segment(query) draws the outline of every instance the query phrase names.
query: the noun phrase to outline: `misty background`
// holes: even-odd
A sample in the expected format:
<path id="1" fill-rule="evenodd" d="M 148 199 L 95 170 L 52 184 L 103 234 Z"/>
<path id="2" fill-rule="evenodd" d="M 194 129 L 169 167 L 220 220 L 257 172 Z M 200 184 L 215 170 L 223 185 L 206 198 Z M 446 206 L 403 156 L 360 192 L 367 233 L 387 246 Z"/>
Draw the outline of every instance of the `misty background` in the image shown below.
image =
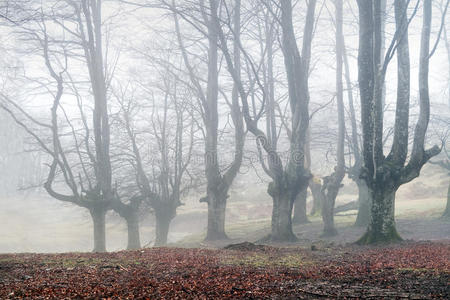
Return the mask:
<path id="1" fill-rule="evenodd" d="M 121 113 L 128 107 L 138 145 L 149 177 L 156 182 L 159 175 L 161 150 L 159 140 L 166 136 L 169 140 L 166 147 L 178 147 L 177 141 L 183 141 L 183 155 L 190 154 L 187 175 L 182 179 L 186 186 L 180 197 L 182 205 L 177 208 L 168 233 L 168 243 L 183 246 L 199 246 L 206 233 L 208 206 L 198 200 L 206 195 L 204 132 L 198 100 L 185 66 L 175 30 L 173 12 L 156 5 L 145 7 L 124 1 L 104 1 L 102 13 L 105 69 L 107 76 L 109 112 L 111 123 L 111 147 L 114 183 L 128 201 L 137 189 L 132 183 L 134 176 L 134 163 L 126 163 L 133 152 Z M 72 204 L 55 200 L 44 189 L 52 159 L 9 113 L 0 108 L 0 252 L 49 252 L 92 251 L 92 219 L 87 210 Z M 51 123 L 50 111 L 56 86 L 48 72 L 41 50 L 30 34 L 42 20 L 24 22 L 20 27 L 1 19 L 0 34 L 0 90 L 17 104 L 16 110 L 33 116 L 33 121 L 25 117 L 18 118 L 36 132 L 41 132 L 44 141 L 51 144 L 51 134 L 37 123 Z M 330 1 L 318 1 L 309 80 L 311 171 L 319 178 L 331 173 L 336 163 L 336 143 L 338 130 L 335 74 L 334 7 Z M 248 233 L 253 231 L 260 235 L 271 226 L 272 200 L 266 191 L 270 180 L 260 163 L 260 154 L 254 137 L 246 131 L 242 164 L 228 194 L 225 227 L 231 239 L 249 239 Z M 48 20 L 46 30 L 51 37 L 50 58 L 59 71 L 66 67 L 71 73 L 65 77 L 66 91 L 61 99 L 61 139 L 73 153 L 73 136 L 82 137 L 83 122 L 79 110 L 80 98 L 89 121 L 93 110 L 92 90 L 79 45 L 61 42 L 73 38 L 68 31 L 78 28 L 73 24 Z M 449 172 L 435 164 L 426 164 L 419 178 L 402 186 L 397 193 L 395 207 L 400 226 L 438 218 L 446 208 Z M 450 38 L 443 35 L 429 66 L 431 113 L 426 145 L 443 144 L 449 148 L 450 100 L 449 46 Z M 221 170 L 227 170 L 235 157 L 234 139 L 235 129 L 229 107 L 233 85 L 223 55 L 219 53 L 218 139 L 219 163 Z M 354 1 L 344 1 L 343 29 L 358 126 L 361 118 L 358 84 L 358 44 L 357 7 Z M 288 108 L 286 77 L 279 37 L 274 40 L 274 65 L 275 97 L 279 107 L 277 111 L 278 149 L 284 159 L 289 158 L 289 138 L 284 126 L 282 112 Z M 180 17 L 184 45 L 203 86 L 207 79 L 208 40 L 189 22 Z M 418 77 L 422 14 L 419 10 L 409 26 L 409 40 L 411 60 L 411 107 L 409 124 L 412 129 L 419 115 L 419 99 Z M 243 42 L 256 62 L 261 55 L 257 32 L 264 26 L 253 19 L 252 9 L 263 9 L 253 1 L 243 4 Z M 127 248 L 127 224 L 116 211 L 108 210 L 106 217 L 106 244 L 108 252 Z M 385 88 L 385 125 L 386 149 L 392 144 L 397 80 L 396 72 L 387 72 Z M 139 210 L 141 246 L 152 246 L 155 241 L 155 210 L 144 203 Z M 336 207 L 357 200 L 358 190 L 355 183 L 346 176 L 336 200 Z M 320 216 L 310 216 L 311 224 L 295 226 L 300 238 L 319 239 Z M 431 237 L 428 232 L 415 232 L 418 239 L 441 239 L 450 237 L 450 227 L 443 223 L 435 223 L 436 235 Z M 385 41 L 388 45 L 395 30 L 393 6 L 389 0 L 386 9 Z M 441 23 L 440 5 L 446 1 L 433 1 L 434 11 L 431 34 L 433 43 L 437 37 Z M 357 210 L 351 209 L 335 216 L 337 227 L 353 224 Z M 294 25 L 300 40 L 306 10 L 294 7 Z M 351 166 L 354 160 L 348 143 L 351 125 L 346 119 L 345 166 Z M 64 20 L 64 10 L 51 10 L 49 3 L 46 8 L 56 20 Z M 176 164 L 176 153 L 166 149 L 168 164 Z M 255 84 L 253 78 L 243 73 L 247 88 Z M 255 93 L 256 108 L 264 110 L 260 95 Z M 339 242 L 351 242 L 345 234 L 332 239 Z M 308 190 L 307 211 L 312 209 L 312 195 Z M 444 152 L 431 159 L 436 162 L 447 158 Z M 68 190 L 59 178 L 54 184 L 62 190 Z M 397 63 L 395 56 L 388 68 L 394 70 Z M 161 129 L 162 119 L 167 120 L 167 128 Z M 347 100 L 344 95 L 345 111 L 349 116 Z M 444 30 L 450 30 L 447 17 Z M 188 6 L 191 1 L 179 1 L 184 5 Z M 363 233 L 365 228 L 351 229 Z M 176 122 L 181 119 L 186 121 L 181 125 Z M 264 125 L 266 115 L 259 121 Z M 243 70 L 251 68 L 243 63 Z"/>

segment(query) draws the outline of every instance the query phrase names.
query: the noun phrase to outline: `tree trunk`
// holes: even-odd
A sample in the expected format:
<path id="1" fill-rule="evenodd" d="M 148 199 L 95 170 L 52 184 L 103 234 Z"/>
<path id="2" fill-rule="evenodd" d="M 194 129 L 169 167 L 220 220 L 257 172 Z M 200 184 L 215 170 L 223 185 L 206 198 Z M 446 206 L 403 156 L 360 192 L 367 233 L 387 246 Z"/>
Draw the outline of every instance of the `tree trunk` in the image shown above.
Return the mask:
<path id="1" fill-rule="evenodd" d="M 442 218 L 450 219 L 450 185 L 449 183 L 447 194 L 447 201 L 446 208 L 442 216 Z"/>
<path id="2" fill-rule="evenodd" d="M 292 212 L 294 200 L 290 189 L 286 187 L 284 188 L 274 188 L 275 184 L 273 182 L 269 184 L 268 191 L 271 196 L 273 200 L 272 218 L 271 225 L 271 231 L 270 240 L 277 242 L 292 242 L 297 241 L 297 238 L 293 232 L 292 227 Z"/>
<path id="3" fill-rule="evenodd" d="M 364 180 L 355 180 L 356 183 L 358 188 L 358 199 L 359 207 L 357 217 L 355 222 L 355 226 L 360 227 L 364 227 L 368 226 L 370 218 L 370 206 L 371 208 L 370 198 L 368 192 L 368 188 Z"/>
<path id="4" fill-rule="evenodd" d="M 345 129 L 345 118 L 343 98 L 343 39 L 343 0 L 335 0 L 336 14 L 336 92 L 338 116 L 338 127 L 337 154 L 336 152 L 337 164 L 333 173 L 333 174 L 325 178 L 323 184 L 322 189 L 324 196 L 322 215 L 324 224 L 323 236 L 331 236 L 338 235 L 334 225 L 334 208 L 337 195 L 342 184 L 341 183 L 345 175 L 345 160 L 344 151 Z"/>
<path id="5" fill-rule="evenodd" d="M 158 247 L 163 246 L 165 246 L 167 243 L 169 229 L 172 218 L 170 214 L 164 211 L 155 211 L 156 228 L 155 229 L 156 233 L 156 237 L 154 246 Z"/>
<path id="6" fill-rule="evenodd" d="M 396 229 L 394 213 L 395 213 L 395 197 L 396 189 L 390 190 L 378 186 L 375 190 L 369 187 L 369 196 L 371 199 L 372 204 L 370 222 L 367 231 L 357 243 L 362 245 L 367 244 L 389 243 L 392 242 L 401 241 L 402 239 L 399 235 Z"/>
<path id="7" fill-rule="evenodd" d="M 320 216 L 322 213 L 322 202 L 323 202 L 321 190 L 322 186 L 319 178 L 315 177 L 314 177 L 310 180 L 309 184 L 309 188 L 310 188 L 313 200 L 313 206 L 311 211 L 311 215 L 316 216 L 314 215 Z"/>
<path id="8" fill-rule="evenodd" d="M 205 240 L 206 241 L 226 240 L 228 237 L 225 232 L 225 221 L 226 209 L 227 197 L 225 193 L 225 196 L 218 196 L 216 195 L 215 199 L 211 199 L 208 202 L 208 215 L 207 234 Z"/>
<path id="9" fill-rule="evenodd" d="M 306 205 L 307 203 L 307 189 L 305 189 L 305 190 L 299 193 L 296 198 L 294 205 L 294 215 L 292 220 L 293 224 L 305 224 L 310 222 L 307 217 Z"/>
<path id="10" fill-rule="evenodd" d="M 102 208 L 93 208 L 89 210 L 93 221 L 94 233 L 94 247 L 93 252 L 106 252 L 105 224 L 105 220 L 106 210 Z"/>
<path id="11" fill-rule="evenodd" d="M 139 224 L 139 218 L 137 214 L 137 212 L 131 212 L 129 217 L 126 218 L 128 233 L 128 239 L 127 250 L 133 250 L 140 249 L 141 247 L 140 241 Z"/>
<path id="12" fill-rule="evenodd" d="M 128 241 L 127 246 L 127 250 L 133 250 L 141 248 L 140 240 L 139 223 L 139 218 L 138 213 L 141 202 L 136 199 L 132 198 L 130 203 L 126 204 L 122 203 L 119 199 L 115 199 L 112 203 L 112 209 L 118 214 L 126 221 L 127 225 L 128 235 L 127 234 Z"/>
<path id="13" fill-rule="evenodd" d="M 322 218 L 324 225 L 322 236 L 334 236 L 338 234 L 337 230 L 335 229 L 334 222 L 334 212 L 335 200 L 341 185 L 336 185 L 332 183 L 324 183 L 324 187 L 322 193 L 323 194 L 322 199 L 323 199 L 322 206 Z M 326 193 L 325 191 L 326 188 Z"/>

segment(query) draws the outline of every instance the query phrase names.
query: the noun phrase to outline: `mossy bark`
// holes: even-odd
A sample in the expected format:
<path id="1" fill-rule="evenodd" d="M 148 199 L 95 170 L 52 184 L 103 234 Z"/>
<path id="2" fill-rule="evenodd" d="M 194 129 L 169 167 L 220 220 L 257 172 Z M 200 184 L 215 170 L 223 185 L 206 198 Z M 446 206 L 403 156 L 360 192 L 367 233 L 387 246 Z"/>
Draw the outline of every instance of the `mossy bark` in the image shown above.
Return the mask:
<path id="1" fill-rule="evenodd" d="M 357 242 L 357 244 L 365 245 L 368 244 L 379 244 L 397 242 L 402 240 L 396 229 L 395 219 L 394 215 L 395 211 L 395 197 L 396 189 L 392 190 L 379 189 L 375 190 L 369 188 L 369 195 L 371 198 L 372 204 L 370 222 L 368 226 L 367 231 Z"/>

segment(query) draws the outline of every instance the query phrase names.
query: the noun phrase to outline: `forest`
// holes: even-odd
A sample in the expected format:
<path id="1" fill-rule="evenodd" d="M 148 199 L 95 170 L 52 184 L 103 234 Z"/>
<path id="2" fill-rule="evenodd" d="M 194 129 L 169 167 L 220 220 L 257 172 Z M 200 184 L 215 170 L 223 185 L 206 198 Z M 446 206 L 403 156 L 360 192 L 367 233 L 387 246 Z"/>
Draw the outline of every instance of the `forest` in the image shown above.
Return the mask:
<path id="1" fill-rule="evenodd" d="M 77 299 L 137 299 L 293 298 L 297 299 L 336 298 L 449 298 L 450 263 L 450 0 L 327 0 L 0 0 L 0 298 Z"/>

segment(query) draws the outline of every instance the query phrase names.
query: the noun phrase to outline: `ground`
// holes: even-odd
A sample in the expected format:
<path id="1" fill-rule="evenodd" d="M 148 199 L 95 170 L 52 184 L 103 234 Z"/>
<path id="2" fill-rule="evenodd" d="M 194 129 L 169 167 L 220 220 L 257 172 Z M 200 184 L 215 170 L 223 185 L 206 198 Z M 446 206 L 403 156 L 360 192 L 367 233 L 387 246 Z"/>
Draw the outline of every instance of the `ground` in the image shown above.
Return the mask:
<path id="1" fill-rule="evenodd" d="M 102 254 L 84 253 L 50 254 L 0 254 L 0 298 L 59 298 L 148 298 L 184 299 L 197 298 L 203 299 L 220 298 L 282 298 L 291 297 L 308 299 L 321 297 L 328 298 L 352 298 L 356 297 L 429 299 L 434 298 L 448 299 L 450 295 L 448 285 L 450 277 L 450 242 L 405 242 L 397 245 L 373 247 L 333 246 L 322 243 L 306 248 L 295 246 L 287 247 L 257 246 L 246 244 L 229 249 L 204 249 L 158 248 Z"/>
<path id="2" fill-rule="evenodd" d="M 422 176 L 399 190 L 396 201 L 396 219 L 398 231 L 405 241 L 397 245 L 370 247 L 352 244 L 364 233 L 365 228 L 353 227 L 357 211 L 342 212 L 335 219 L 339 235 L 331 238 L 320 238 L 323 225 L 320 217 L 310 217 L 311 223 L 293 226 L 299 241 L 295 243 L 263 245 L 245 244 L 225 249 L 226 245 L 247 241 L 254 242 L 270 233 L 271 200 L 261 185 L 247 186 L 231 193 L 227 210 L 227 232 L 231 240 L 207 244 L 203 243 L 206 220 L 206 207 L 193 198 L 181 207 L 171 226 L 169 248 L 150 248 L 154 239 L 154 225 L 151 219 L 142 220 L 141 239 L 146 248 L 138 251 L 119 251 L 126 246 L 126 229 L 124 221 L 112 214 L 108 214 L 107 239 L 108 254 L 85 253 L 92 249 L 91 223 L 86 210 L 62 204 L 41 194 L 24 197 L 0 197 L 0 254 L 0 266 L 0 299 L 17 298 L 43 299 L 86 298 L 159 298 L 171 299 L 256 298 L 303 298 L 307 299 L 362 298 L 401 298 L 424 299 L 437 298 L 450 299 L 450 221 L 440 218 L 445 207 L 448 175 L 435 168 L 425 168 Z M 346 183 L 337 200 L 337 205 L 356 200 L 356 186 Z M 71 252 L 63 254 L 43 254 L 42 252 Z"/>

